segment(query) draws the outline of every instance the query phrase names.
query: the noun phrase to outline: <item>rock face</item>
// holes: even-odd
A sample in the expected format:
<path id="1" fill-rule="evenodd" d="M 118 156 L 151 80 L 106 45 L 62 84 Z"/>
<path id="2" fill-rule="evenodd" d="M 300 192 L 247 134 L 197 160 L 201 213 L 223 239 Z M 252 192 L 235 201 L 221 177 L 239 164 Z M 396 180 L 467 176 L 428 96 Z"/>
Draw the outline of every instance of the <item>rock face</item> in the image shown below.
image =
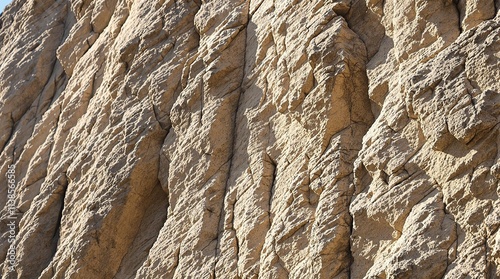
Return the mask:
<path id="1" fill-rule="evenodd" d="M 401 0 L 308 1 L 234 0 L 226 1 L 124 0 L 15 0 L 0 17 L 0 235 L 1 278 L 494 278 L 500 278 L 500 134 L 500 0 Z M 13 168 L 15 179 L 14 194 L 8 187 Z"/>

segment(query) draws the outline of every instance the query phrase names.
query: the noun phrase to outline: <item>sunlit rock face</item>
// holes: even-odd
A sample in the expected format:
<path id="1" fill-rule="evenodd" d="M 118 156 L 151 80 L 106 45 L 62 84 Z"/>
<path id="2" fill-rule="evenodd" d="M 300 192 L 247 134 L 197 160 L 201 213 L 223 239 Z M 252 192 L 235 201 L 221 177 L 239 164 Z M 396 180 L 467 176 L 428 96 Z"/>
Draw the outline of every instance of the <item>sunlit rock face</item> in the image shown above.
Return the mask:
<path id="1" fill-rule="evenodd" d="M 499 161 L 500 71 L 500 0 L 385 0 L 381 1 L 273 0 L 14 0 L 0 16 L 0 243 L 1 278 L 120 278 L 353 278 L 500 278 L 500 165 Z"/>

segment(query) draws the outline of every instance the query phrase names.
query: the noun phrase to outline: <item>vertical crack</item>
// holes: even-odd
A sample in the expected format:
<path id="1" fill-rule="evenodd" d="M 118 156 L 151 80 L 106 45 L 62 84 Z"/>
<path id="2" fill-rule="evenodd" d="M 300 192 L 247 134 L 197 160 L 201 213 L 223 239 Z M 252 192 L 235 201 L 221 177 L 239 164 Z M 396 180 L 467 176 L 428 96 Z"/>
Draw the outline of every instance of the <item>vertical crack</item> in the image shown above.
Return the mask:
<path id="1" fill-rule="evenodd" d="M 60 197 L 60 206 L 55 230 L 52 238 L 53 242 L 53 248 L 54 246 L 53 252 L 54 256 L 56 252 L 58 247 L 58 242 L 61 236 L 60 234 L 61 232 L 61 224 L 63 216 L 64 206 L 64 202 L 65 200 L 68 183 L 68 178 L 66 173 L 63 173 L 64 177 L 63 178 L 63 185 L 61 185 L 62 189 L 61 188 L 61 193 L 58 194 L 62 197 Z"/>
<path id="2" fill-rule="evenodd" d="M 218 261 L 218 254 L 221 250 L 220 243 L 221 238 L 220 234 L 224 229 L 224 216 L 225 218 L 224 209 L 225 197 L 227 196 L 230 182 L 231 172 L 234 168 L 233 161 L 233 157 L 236 146 L 235 136 L 237 129 L 237 122 L 238 114 L 240 106 L 241 96 L 243 92 L 242 88 L 245 77 L 246 59 L 246 49 L 247 27 L 249 19 L 247 18 L 246 22 L 243 28 L 245 31 L 245 43 L 243 47 L 243 51 L 244 55 L 241 64 L 242 70 L 242 74 L 239 86 L 239 93 L 237 98 L 235 101 L 236 106 L 234 110 L 234 116 L 232 126 L 233 135 L 233 139 L 230 145 L 229 144 L 231 154 L 228 161 L 229 165 L 226 181 L 223 194 L 222 199 L 223 200 L 219 216 L 219 219 L 217 235 L 217 240 L 214 253 L 214 259 L 213 273 L 214 279 L 216 278 L 216 268 Z M 236 230 L 234 232 L 236 243 L 236 262 L 238 262 L 239 251 L 240 251 Z M 203 109 L 203 93 L 201 97 L 202 101 L 202 111 Z M 232 206 L 234 210 L 234 204 L 236 201 L 236 197 Z M 234 222 L 234 215 L 232 219 L 233 224 Z M 234 224 L 231 228 L 234 230 Z"/>
<path id="3" fill-rule="evenodd" d="M 464 17 L 464 11 L 461 10 L 460 5 L 460 1 L 462 0 L 453 0 L 453 4 L 456 9 L 458 16 L 458 24 L 459 32 L 461 33 L 463 32 L 462 21 Z"/>

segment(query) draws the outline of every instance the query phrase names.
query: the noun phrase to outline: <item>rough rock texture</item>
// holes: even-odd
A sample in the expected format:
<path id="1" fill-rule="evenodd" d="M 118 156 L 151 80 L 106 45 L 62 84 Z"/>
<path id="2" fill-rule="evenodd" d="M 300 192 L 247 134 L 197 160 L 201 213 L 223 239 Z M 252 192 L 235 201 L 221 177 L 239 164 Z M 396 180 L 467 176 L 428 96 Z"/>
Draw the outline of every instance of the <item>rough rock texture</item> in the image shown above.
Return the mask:
<path id="1" fill-rule="evenodd" d="M 500 1 L 496 0 L 351 0 L 211 0 L 15 0 L 0 17 L 0 232 L 1 278 L 491 278 L 500 278 L 500 132 Z M 7 171 L 13 164 L 16 178 L 16 266 L 12 269 L 8 254 L 9 219 Z"/>

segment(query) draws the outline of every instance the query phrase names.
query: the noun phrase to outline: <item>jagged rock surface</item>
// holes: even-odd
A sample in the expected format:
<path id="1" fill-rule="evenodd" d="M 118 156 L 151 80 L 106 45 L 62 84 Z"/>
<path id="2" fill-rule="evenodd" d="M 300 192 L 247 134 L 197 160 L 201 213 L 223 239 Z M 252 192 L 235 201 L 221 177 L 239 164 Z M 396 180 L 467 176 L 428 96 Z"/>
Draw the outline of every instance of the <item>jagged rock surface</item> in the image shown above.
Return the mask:
<path id="1" fill-rule="evenodd" d="M 0 184 L 1 232 L 0 255 L 2 278 L 484 278 L 500 278 L 500 164 L 499 160 L 500 72 L 500 0 L 402 0 L 307 1 L 235 0 L 228 1 L 122 0 L 15 0 L 0 17 Z M 18 215 L 15 271 L 10 271 L 7 256 L 7 173 L 10 164 L 16 166 L 16 204 Z"/>

